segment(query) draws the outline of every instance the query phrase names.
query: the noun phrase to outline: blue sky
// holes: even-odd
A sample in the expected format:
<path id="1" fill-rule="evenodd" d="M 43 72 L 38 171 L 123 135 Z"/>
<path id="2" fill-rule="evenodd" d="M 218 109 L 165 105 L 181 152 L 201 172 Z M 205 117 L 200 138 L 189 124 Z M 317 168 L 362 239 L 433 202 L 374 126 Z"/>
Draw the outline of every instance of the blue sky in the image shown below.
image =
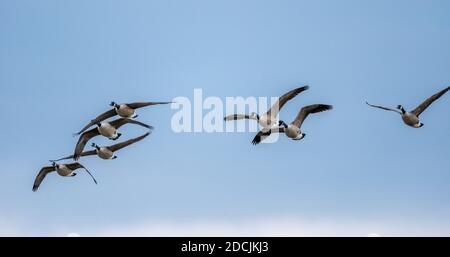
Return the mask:
<path id="1" fill-rule="evenodd" d="M 450 155 L 448 132 L 450 128 L 450 95 L 444 96 L 422 115 L 423 129 L 413 129 L 404 125 L 397 114 L 368 108 L 363 101 L 390 106 L 401 104 L 411 110 L 426 98 L 450 84 L 450 1 L 63 1 L 1 1 L 0 5 L 0 114 L 2 118 L 0 154 L 2 161 L 0 172 L 0 235 L 51 235 L 64 236 L 70 233 L 89 235 L 364 235 L 372 233 L 384 235 L 450 235 Z M 123 102 L 169 100 L 178 96 L 193 97 L 194 88 L 201 88 L 205 97 L 250 96 L 276 96 L 305 83 L 312 88 L 288 103 L 282 110 L 281 118 L 291 122 L 300 107 L 314 103 L 334 104 L 335 110 L 309 117 L 303 128 L 308 137 L 298 142 L 282 138 L 275 144 L 251 145 L 253 133 L 174 133 L 169 125 L 175 111 L 168 106 L 158 106 L 139 110 L 140 120 L 156 127 L 153 134 L 144 141 L 118 153 L 119 159 L 112 161 L 104 161 L 94 157 L 81 160 L 99 180 L 98 187 L 82 172 L 75 178 L 48 176 L 37 193 L 31 191 L 33 180 L 41 167 L 48 164 L 47 160 L 71 153 L 77 140 L 72 135 L 94 116 L 107 109 L 110 101 Z M 128 126 L 123 128 L 124 137 L 129 138 L 146 132 L 139 128 Z M 98 144 L 109 144 L 108 140 L 96 139 Z"/>

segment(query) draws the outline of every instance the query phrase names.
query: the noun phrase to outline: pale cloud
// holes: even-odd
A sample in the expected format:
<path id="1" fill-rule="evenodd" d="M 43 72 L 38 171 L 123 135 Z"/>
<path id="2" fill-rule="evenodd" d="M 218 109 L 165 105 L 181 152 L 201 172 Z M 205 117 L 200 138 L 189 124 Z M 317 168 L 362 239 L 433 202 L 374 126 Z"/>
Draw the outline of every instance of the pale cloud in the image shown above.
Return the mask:
<path id="1" fill-rule="evenodd" d="M 210 219 L 185 221 L 165 220 L 154 220 L 140 221 L 130 224 L 120 224 L 108 226 L 91 226 L 72 228 L 66 227 L 58 229 L 55 223 L 50 231 L 30 231 L 30 227 L 22 222 L 13 222 L 9 220 L 0 218 L 0 236 L 51 236 L 72 237 L 85 236 L 130 237 L 134 236 L 153 237 L 161 236 L 166 237 L 242 237 L 303 237 L 307 236 L 322 237 L 327 236 L 346 237 L 350 236 L 363 237 L 396 236 L 450 236 L 450 226 L 445 224 L 431 223 L 404 222 L 391 220 L 387 221 L 354 221 L 348 222 L 344 220 L 330 219 L 319 219 L 313 220 L 294 217 L 271 217 L 263 218 L 228 220 Z"/>
<path id="2" fill-rule="evenodd" d="M 23 236 L 24 234 L 23 229 L 23 225 L 20 223 L 16 221 L 11 220 L 3 219 L 0 216 L 0 237 L 14 237 Z"/>
<path id="3" fill-rule="evenodd" d="M 375 224 L 341 224 L 325 221 L 318 221 L 308 222 L 293 218 L 269 218 L 267 219 L 255 219 L 236 222 L 224 221 L 204 221 L 180 222 L 158 221 L 144 222 L 132 225 L 112 227 L 98 230 L 99 231 L 86 231 L 85 234 L 80 233 L 81 236 L 146 236 L 151 237 L 155 236 L 176 237 L 193 236 L 191 237 L 232 236 L 244 237 L 248 236 L 265 237 L 274 236 L 278 237 L 329 236 L 358 236 L 363 237 L 367 236 L 380 235 L 378 231 L 383 230 L 388 234 L 389 231 Z M 378 233 L 373 233 L 375 228 Z"/>

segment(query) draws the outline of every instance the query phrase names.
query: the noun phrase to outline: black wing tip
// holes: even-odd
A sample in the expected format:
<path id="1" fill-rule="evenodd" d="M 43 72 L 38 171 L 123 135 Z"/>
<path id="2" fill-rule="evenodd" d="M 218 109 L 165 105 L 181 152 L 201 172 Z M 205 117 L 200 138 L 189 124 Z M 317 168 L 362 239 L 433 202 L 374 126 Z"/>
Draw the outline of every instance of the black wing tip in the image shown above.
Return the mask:
<path id="1" fill-rule="evenodd" d="M 260 139 L 257 135 L 252 141 L 252 144 L 255 145 L 259 144 L 261 141 L 261 137 Z"/>
<path id="2" fill-rule="evenodd" d="M 333 105 L 325 105 L 325 106 L 327 110 L 331 110 L 335 108 L 334 107 Z"/>
<path id="3" fill-rule="evenodd" d="M 372 106 L 372 104 L 370 104 L 366 99 L 365 102 L 368 106 Z"/>
<path id="4" fill-rule="evenodd" d="M 39 187 L 34 185 L 33 186 L 32 191 L 35 192 L 37 191 Z"/>
<path id="5" fill-rule="evenodd" d="M 299 87 L 293 90 L 299 93 L 309 89 L 311 87 L 308 85 L 304 85 L 306 86 Z"/>
<path id="6" fill-rule="evenodd" d="M 236 120 L 238 119 L 238 114 L 234 114 L 226 116 L 222 119 L 225 121 L 229 121 Z"/>
<path id="7" fill-rule="evenodd" d="M 148 102 L 148 105 L 158 105 L 169 104 L 176 103 L 173 101 L 165 101 L 163 102 Z"/>
<path id="8" fill-rule="evenodd" d="M 366 105 L 370 107 L 378 107 L 374 105 L 369 103 L 368 101 L 365 101 Z"/>
<path id="9" fill-rule="evenodd" d="M 332 105 L 324 104 L 320 104 L 316 107 L 323 110 L 331 110 L 335 107 Z"/>

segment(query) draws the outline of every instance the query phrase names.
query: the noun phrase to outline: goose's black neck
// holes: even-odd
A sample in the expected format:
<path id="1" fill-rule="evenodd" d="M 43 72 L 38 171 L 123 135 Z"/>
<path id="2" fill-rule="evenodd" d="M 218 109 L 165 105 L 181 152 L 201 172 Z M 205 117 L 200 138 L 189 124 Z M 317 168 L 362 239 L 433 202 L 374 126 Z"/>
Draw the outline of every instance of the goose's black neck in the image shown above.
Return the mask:
<path id="1" fill-rule="evenodd" d="M 284 121 L 280 120 L 279 122 L 279 126 L 281 126 L 285 128 L 288 128 L 288 126 Z"/>

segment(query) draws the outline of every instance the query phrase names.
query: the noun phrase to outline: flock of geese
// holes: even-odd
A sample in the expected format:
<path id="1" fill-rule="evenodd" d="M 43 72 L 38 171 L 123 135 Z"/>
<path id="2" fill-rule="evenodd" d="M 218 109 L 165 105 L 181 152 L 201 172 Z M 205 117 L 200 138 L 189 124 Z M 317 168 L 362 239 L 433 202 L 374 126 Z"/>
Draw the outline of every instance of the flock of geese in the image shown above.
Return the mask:
<path id="1" fill-rule="evenodd" d="M 135 120 L 138 116 L 135 110 L 147 106 L 172 103 L 170 102 L 142 102 L 123 104 L 119 104 L 111 102 L 111 109 L 92 120 L 82 129 L 74 135 L 80 135 L 73 154 L 56 160 L 50 160 L 52 166 L 47 166 L 42 168 L 36 177 L 33 186 L 33 191 L 37 191 L 41 183 L 47 174 L 56 171 L 60 176 L 67 177 L 72 177 L 76 175 L 76 170 L 83 169 L 92 177 L 93 181 L 97 184 L 97 182 L 88 169 L 77 161 L 82 157 L 96 155 L 102 159 L 108 160 L 118 158 L 114 154 L 116 151 L 142 140 L 150 134 L 153 127 L 144 123 Z M 125 124 L 136 124 L 150 130 L 143 135 L 120 143 L 109 146 L 102 146 L 92 143 L 93 150 L 88 151 L 84 151 L 86 144 L 93 138 L 100 135 L 114 141 L 120 138 L 122 134 L 118 132 L 118 129 Z M 63 160 L 72 159 L 77 162 L 67 164 L 59 164 L 56 162 Z M 118 115 L 120 118 L 109 122 L 105 120 Z M 95 125 L 97 127 L 87 130 Z"/>
<path id="2" fill-rule="evenodd" d="M 301 108 L 295 120 L 289 125 L 280 119 L 277 124 L 277 117 L 281 109 L 287 102 L 295 97 L 300 93 L 309 89 L 308 85 L 303 87 L 297 88 L 286 93 L 279 98 L 265 114 L 261 115 L 254 113 L 250 115 L 237 114 L 226 116 L 224 121 L 246 119 L 252 119 L 257 121 L 264 128 L 258 132 L 252 142 L 254 145 L 258 144 L 273 133 L 285 133 L 286 136 L 294 140 L 300 140 L 304 138 L 306 134 L 301 132 L 301 126 L 306 118 L 310 114 L 330 110 L 334 107 L 332 105 L 320 104 L 309 105 Z"/>
<path id="3" fill-rule="evenodd" d="M 52 165 L 42 168 L 36 177 L 32 190 L 36 191 L 47 174 L 56 171 L 60 176 L 69 177 L 76 175 L 75 171 L 79 169 L 84 169 L 92 178 L 97 185 L 97 182 L 88 169 L 77 161 L 82 157 L 96 155 L 102 159 L 108 160 L 117 158 L 114 153 L 123 148 L 142 140 L 150 134 L 153 127 L 144 123 L 135 120 L 138 116 L 136 113 L 136 109 L 148 106 L 173 103 L 171 102 L 142 102 L 123 104 L 119 104 L 111 102 L 111 109 L 92 120 L 82 129 L 77 134 L 79 138 L 73 154 L 56 160 L 51 160 Z M 260 115 L 256 113 L 246 114 L 235 114 L 224 117 L 225 121 L 241 120 L 246 119 L 257 121 L 262 128 L 253 139 L 252 143 L 255 145 L 260 143 L 273 133 L 283 133 L 289 138 L 293 140 L 302 140 L 306 135 L 301 129 L 303 123 L 307 117 L 311 114 L 332 110 L 334 106 L 326 104 L 315 104 L 302 107 L 295 118 L 290 124 L 286 124 L 283 120 L 278 120 L 278 114 L 284 105 L 299 94 L 309 89 L 309 86 L 303 86 L 290 91 L 281 96 L 266 113 Z M 413 110 L 408 112 L 402 105 L 398 105 L 396 109 L 370 104 L 366 102 L 368 106 L 388 111 L 396 112 L 401 115 L 403 122 L 407 125 L 414 128 L 421 128 L 424 124 L 420 121 L 419 116 L 435 101 L 450 90 L 449 86 L 428 98 Z M 93 142 L 91 146 L 93 149 L 89 151 L 84 151 L 86 144 L 93 138 L 100 135 L 114 141 L 121 137 L 122 133 L 118 133 L 118 129 L 125 124 L 135 124 L 150 130 L 143 135 L 120 143 L 109 146 L 99 146 Z M 68 164 L 57 164 L 58 161 L 73 159 L 75 162 Z M 108 122 L 106 120 L 115 116 L 119 116 L 121 118 Z M 97 127 L 87 130 L 95 125 Z"/>

